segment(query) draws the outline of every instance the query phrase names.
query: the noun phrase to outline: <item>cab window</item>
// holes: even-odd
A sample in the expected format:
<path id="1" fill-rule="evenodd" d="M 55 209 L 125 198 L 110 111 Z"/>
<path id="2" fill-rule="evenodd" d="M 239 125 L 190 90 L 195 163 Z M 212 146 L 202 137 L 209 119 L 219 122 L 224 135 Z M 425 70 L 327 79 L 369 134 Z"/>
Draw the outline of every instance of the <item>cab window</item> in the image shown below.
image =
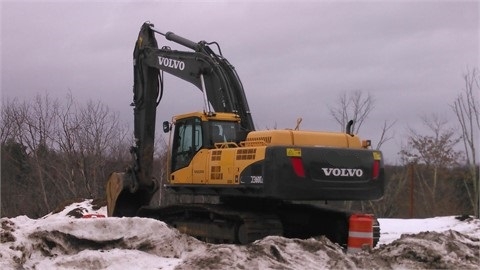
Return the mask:
<path id="1" fill-rule="evenodd" d="M 210 137 L 210 145 L 214 147 L 215 143 L 234 142 L 238 143 L 239 141 L 237 133 L 239 128 L 239 124 L 235 122 L 219 121 L 209 121 Z"/>

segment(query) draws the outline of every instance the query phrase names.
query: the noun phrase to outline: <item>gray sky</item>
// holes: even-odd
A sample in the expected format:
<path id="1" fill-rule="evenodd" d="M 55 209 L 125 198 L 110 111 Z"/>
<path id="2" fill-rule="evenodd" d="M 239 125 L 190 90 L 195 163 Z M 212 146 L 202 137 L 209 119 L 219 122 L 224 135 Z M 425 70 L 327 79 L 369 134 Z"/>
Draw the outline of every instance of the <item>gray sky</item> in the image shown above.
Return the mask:
<path id="1" fill-rule="evenodd" d="M 378 1 L 124 1 L 3 1 L 1 3 L 1 82 L 2 98 L 31 97 L 38 93 L 63 98 L 70 92 L 79 100 L 100 100 L 119 113 L 123 121 L 133 123 L 133 116 L 130 104 L 132 97 L 132 51 L 141 25 L 145 20 L 154 23 L 156 28 L 164 32 L 170 31 L 195 41 L 219 41 L 224 55 L 236 68 L 243 83 L 257 129 L 274 128 L 294 128 L 298 117 L 303 117 L 301 128 L 311 130 L 339 130 L 338 126 L 329 114 L 328 109 L 344 91 L 362 90 L 373 95 L 376 101 L 374 110 L 360 131 L 361 138 L 378 141 L 383 120 L 396 121 L 395 139 L 387 143 L 383 149 L 390 163 L 394 163 L 401 145 L 405 140 L 407 126 L 421 129 L 420 115 L 437 113 L 451 121 L 452 127 L 456 122 L 449 106 L 463 87 L 463 75 L 468 68 L 479 67 L 479 1 Z M 168 75 L 165 85 L 165 95 L 157 116 L 160 121 L 168 120 L 175 114 L 203 109 L 201 92 L 189 84 Z M 157 35 L 160 46 L 167 45 L 177 49 L 181 48 Z"/>

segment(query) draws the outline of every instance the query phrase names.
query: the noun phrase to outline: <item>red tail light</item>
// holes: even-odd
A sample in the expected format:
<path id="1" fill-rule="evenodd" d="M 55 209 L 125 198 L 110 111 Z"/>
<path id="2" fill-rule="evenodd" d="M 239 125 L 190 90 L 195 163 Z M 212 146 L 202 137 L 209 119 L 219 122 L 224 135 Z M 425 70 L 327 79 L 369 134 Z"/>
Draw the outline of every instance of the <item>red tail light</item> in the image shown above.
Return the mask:
<path id="1" fill-rule="evenodd" d="M 378 178 L 380 173 L 380 160 L 374 160 L 372 168 L 372 179 L 374 179 L 374 180 Z"/>
<path id="2" fill-rule="evenodd" d="M 295 174 L 299 177 L 305 177 L 305 171 L 303 166 L 302 159 L 299 157 L 293 157 L 292 156 L 291 161 Z"/>

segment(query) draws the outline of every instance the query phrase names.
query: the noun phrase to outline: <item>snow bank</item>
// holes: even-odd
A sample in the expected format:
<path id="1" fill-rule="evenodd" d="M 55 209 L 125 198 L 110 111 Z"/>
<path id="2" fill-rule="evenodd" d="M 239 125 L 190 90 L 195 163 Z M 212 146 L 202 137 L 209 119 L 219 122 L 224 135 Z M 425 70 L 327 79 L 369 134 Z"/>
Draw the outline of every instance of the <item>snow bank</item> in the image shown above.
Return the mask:
<path id="1" fill-rule="evenodd" d="M 462 233 L 480 238 L 480 223 L 478 219 L 468 218 L 462 221 L 452 216 L 447 216 L 445 217 L 439 217 L 424 219 L 379 219 L 381 231 L 381 236 L 379 244 L 388 244 L 397 239 L 403 234 L 410 234 L 430 231 L 441 232 L 445 232 L 451 230 L 455 230 Z"/>
<path id="2" fill-rule="evenodd" d="M 0 269 L 184 269 L 312 269 L 369 268 L 396 269 L 425 268 L 476 269 L 480 263 L 480 221 L 475 219 L 458 220 L 453 217 L 440 217 L 429 219 L 380 219 L 381 235 L 379 247 L 359 254 L 346 254 L 341 248 L 324 237 L 313 238 L 304 240 L 270 236 L 248 245 L 212 244 L 204 243 L 168 227 L 165 223 L 151 219 L 137 218 L 74 218 L 87 214 L 105 215 L 106 209 L 92 206 L 92 201 L 84 201 L 69 205 L 40 219 L 33 220 L 23 216 L 1 219 Z"/>

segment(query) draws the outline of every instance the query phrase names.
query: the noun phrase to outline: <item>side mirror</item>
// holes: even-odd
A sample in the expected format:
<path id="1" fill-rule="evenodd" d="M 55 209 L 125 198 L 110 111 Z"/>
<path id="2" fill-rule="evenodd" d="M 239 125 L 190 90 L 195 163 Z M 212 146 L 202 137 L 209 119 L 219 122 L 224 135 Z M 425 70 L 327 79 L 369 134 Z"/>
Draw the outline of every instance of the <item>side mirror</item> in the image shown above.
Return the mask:
<path id="1" fill-rule="evenodd" d="M 171 128 L 171 126 L 169 122 L 168 121 L 164 121 L 163 124 L 163 129 L 164 133 L 166 133 L 170 132 Z"/>

